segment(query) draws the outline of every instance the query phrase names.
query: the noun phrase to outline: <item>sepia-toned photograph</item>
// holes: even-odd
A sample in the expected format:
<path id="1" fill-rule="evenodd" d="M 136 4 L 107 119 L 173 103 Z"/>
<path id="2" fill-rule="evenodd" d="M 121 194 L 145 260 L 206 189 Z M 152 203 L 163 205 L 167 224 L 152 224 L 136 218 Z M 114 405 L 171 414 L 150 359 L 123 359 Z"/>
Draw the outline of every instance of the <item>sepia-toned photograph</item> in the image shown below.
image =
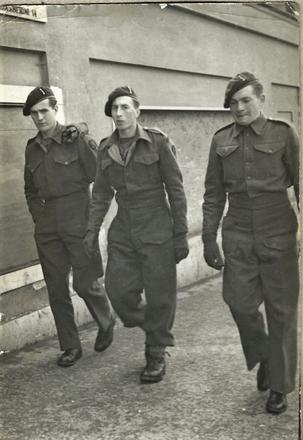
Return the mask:
<path id="1" fill-rule="evenodd" d="M 300 290 L 300 170 L 302 118 L 300 108 L 301 9 L 298 1 L 251 2 L 144 2 L 73 3 L 68 1 L 21 5 L 11 0 L 0 6 L 0 440 L 302 440 L 301 387 L 302 320 Z"/>

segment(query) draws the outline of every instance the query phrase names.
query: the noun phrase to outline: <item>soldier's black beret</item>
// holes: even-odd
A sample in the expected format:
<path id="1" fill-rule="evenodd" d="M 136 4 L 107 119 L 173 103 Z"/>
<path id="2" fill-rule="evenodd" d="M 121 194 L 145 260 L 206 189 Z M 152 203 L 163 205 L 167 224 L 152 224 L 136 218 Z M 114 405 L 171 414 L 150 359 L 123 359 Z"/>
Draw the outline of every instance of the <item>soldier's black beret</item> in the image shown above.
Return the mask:
<path id="1" fill-rule="evenodd" d="M 122 86 L 115 89 L 109 94 L 108 99 L 105 105 L 104 111 L 106 116 L 111 117 L 111 109 L 113 101 L 118 97 L 123 96 L 128 96 L 132 98 L 139 104 L 139 102 L 138 98 L 136 94 L 132 88 L 128 86 Z"/>
<path id="2" fill-rule="evenodd" d="M 254 83 L 259 80 L 251 73 L 249 72 L 244 72 L 237 74 L 235 77 L 230 80 L 227 86 L 225 93 L 224 108 L 229 108 L 230 106 L 230 102 L 233 95 L 238 91 L 245 87 Z"/>
<path id="3" fill-rule="evenodd" d="M 25 116 L 29 116 L 30 114 L 31 107 L 43 100 L 48 98 L 51 97 L 55 97 L 54 93 L 53 92 L 49 87 L 41 86 L 42 87 L 37 87 L 30 92 L 25 103 L 23 107 L 23 115 Z"/>

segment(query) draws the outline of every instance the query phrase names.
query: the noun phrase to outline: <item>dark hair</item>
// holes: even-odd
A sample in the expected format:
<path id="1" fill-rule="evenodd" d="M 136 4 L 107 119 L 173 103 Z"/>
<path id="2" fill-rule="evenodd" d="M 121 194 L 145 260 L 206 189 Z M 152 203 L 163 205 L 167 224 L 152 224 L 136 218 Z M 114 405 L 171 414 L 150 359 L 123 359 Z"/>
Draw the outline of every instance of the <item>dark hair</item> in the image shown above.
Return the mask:
<path id="1" fill-rule="evenodd" d="M 131 98 L 133 105 L 135 109 L 139 108 L 140 104 L 138 100 L 139 99 L 137 99 L 134 97 L 126 95 L 122 95 L 117 97 L 118 98 L 122 96 L 125 96 Z M 115 97 L 112 103 L 111 104 L 111 108 L 113 104 L 113 102 L 114 102 L 116 98 Z"/>
<path id="2" fill-rule="evenodd" d="M 136 109 L 139 108 L 140 104 L 138 100 L 132 97 L 131 98 L 133 102 L 134 106 Z"/>
<path id="3" fill-rule="evenodd" d="M 57 106 L 57 101 L 55 97 L 49 97 L 48 99 L 49 105 L 51 108 L 55 108 L 56 104 Z"/>
<path id="4" fill-rule="evenodd" d="M 258 97 L 260 97 L 263 93 L 263 86 L 259 80 L 255 80 L 257 81 L 254 81 L 250 84 L 252 87 L 254 91 L 254 94 Z"/>

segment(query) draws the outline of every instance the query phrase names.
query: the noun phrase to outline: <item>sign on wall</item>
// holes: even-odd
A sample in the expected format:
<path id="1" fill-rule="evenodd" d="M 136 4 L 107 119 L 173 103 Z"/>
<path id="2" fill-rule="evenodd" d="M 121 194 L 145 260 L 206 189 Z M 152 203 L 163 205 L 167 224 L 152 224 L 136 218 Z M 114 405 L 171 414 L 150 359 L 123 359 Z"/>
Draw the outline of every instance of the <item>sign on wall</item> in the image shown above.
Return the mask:
<path id="1" fill-rule="evenodd" d="M 19 17 L 19 18 L 31 20 L 43 22 L 47 22 L 47 17 L 46 6 L 39 6 L 17 5 L 7 5 L 5 6 L 0 6 L 0 14 L 10 16 Z"/>

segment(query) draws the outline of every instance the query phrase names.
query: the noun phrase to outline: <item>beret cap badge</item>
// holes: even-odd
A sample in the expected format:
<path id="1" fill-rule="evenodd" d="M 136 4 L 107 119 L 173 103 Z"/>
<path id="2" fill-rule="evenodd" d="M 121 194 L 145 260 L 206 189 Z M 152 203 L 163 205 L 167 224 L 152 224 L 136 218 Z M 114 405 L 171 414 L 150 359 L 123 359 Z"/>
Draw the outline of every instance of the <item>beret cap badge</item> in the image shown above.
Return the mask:
<path id="1" fill-rule="evenodd" d="M 54 93 L 53 92 L 50 87 L 40 86 L 42 87 L 37 87 L 32 90 L 29 94 L 23 107 L 23 115 L 25 116 L 29 116 L 30 114 L 31 109 L 33 106 L 41 101 L 50 97 L 55 97 Z"/>

